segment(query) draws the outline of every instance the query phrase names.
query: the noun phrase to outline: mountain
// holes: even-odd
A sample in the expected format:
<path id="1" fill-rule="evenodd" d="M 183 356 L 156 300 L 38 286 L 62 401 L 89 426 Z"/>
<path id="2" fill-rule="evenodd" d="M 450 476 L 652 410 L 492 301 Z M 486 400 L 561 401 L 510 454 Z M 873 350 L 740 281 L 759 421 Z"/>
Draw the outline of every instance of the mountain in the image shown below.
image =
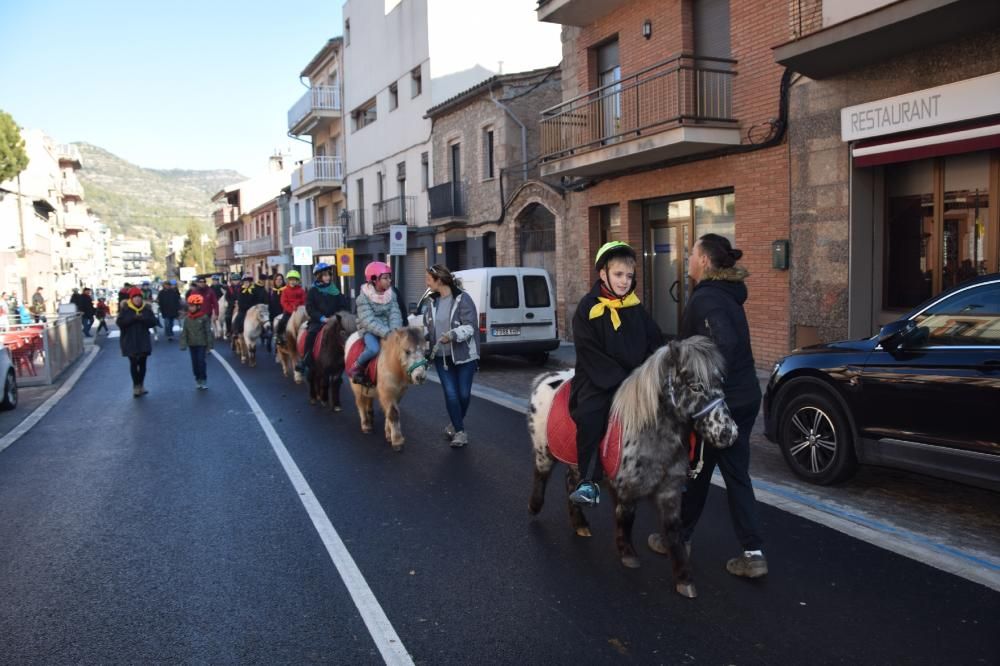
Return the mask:
<path id="1" fill-rule="evenodd" d="M 146 238 L 154 240 L 154 257 L 162 257 L 166 241 L 173 236 L 186 234 L 189 224 L 194 220 L 210 237 L 214 237 L 211 213 L 215 207 L 211 202 L 211 197 L 225 186 L 245 180 L 244 176 L 232 170 L 187 170 L 181 169 L 159 170 L 139 167 L 99 147 L 82 142 L 75 144 L 81 152 L 83 164 L 78 176 L 84 186 L 87 206 L 96 213 L 115 235 L 122 234 L 130 238 Z"/>

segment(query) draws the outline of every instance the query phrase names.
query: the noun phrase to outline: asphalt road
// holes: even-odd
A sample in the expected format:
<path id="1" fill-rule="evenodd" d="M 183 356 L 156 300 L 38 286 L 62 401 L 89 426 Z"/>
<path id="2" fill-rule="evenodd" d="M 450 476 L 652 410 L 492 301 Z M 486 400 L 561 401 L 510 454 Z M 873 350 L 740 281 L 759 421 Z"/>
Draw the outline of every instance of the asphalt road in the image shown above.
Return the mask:
<path id="1" fill-rule="evenodd" d="M 262 353 L 260 367 L 236 369 L 270 420 L 414 661 L 429 664 L 753 663 L 992 664 L 1000 662 L 999 593 L 767 506 L 760 507 L 771 576 L 759 581 L 736 579 L 723 570 L 736 548 L 721 489 L 714 489 L 693 545 L 699 599 L 687 600 L 673 594 L 668 561 L 641 548 L 642 569 L 623 569 L 614 551 L 610 505 L 590 511 L 595 538 L 578 539 L 569 528 L 559 476 L 553 478 L 542 514 L 533 520 L 526 509 L 531 480 L 531 456 L 522 415 L 475 398 L 469 416 L 470 446 L 452 451 L 439 435 L 446 419 L 439 387 L 432 383 L 407 393 L 402 406 L 406 450 L 394 454 L 381 435 L 361 436 L 348 389 L 344 389 L 345 412 L 334 415 L 307 404 L 304 387 L 293 386 Z M 0 663 L 378 663 L 383 660 L 302 503 L 246 401 L 215 358 L 209 361 L 209 392 L 195 391 L 187 354 L 159 342 L 150 362 L 147 397 L 132 399 L 127 365 L 112 340 L 59 405 L 0 457 Z M 653 510 L 643 506 L 635 530 L 637 545 L 654 526 Z"/>

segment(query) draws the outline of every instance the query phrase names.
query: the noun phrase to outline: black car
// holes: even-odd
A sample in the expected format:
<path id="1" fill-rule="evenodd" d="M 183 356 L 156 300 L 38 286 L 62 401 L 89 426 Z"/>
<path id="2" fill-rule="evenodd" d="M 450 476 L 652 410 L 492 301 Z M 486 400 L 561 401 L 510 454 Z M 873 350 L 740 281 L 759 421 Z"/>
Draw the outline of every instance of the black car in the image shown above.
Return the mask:
<path id="1" fill-rule="evenodd" d="M 992 274 L 964 283 L 928 301 L 869 339 L 822 344 L 797 350 L 775 364 L 763 402 L 767 437 L 777 443 L 793 472 L 807 481 L 827 485 L 848 479 L 860 463 L 896 467 L 1000 491 L 1000 274 Z"/>

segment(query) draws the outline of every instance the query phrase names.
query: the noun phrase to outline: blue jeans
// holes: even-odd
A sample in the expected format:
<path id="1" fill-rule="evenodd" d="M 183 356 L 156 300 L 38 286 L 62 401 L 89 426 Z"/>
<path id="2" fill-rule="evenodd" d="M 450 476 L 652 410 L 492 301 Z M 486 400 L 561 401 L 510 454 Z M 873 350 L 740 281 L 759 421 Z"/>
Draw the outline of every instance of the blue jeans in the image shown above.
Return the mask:
<path id="1" fill-rule="evenodd" d="M 164 316 L 163 318 L 167 337 L 171 338 L 173 337 L 174 325 L 177 319 Z"/>
<path id="2" fill-rule="evenodd" d="M 82 316 L 82 323 L 83 333 L 85 337 L 90 337 L 91 333 L 90 332 L 94 321 L 93 317 Z"/>
<path id="3" fill-rule="evenodd" d="M 364 339 L 365 349 L 358 358 L 357 363 L 359 367 L 363 368 L 365 364 L 377 355 L 380 350 L 380 341 L 378 337 L 371 333 L 364 333 Z"/>
<path id="4" fill-rule="evenodd" d="M 207 346 L 190 346 L 189 349 L 192 364 L 192 368 L 196 381 L 207 381 L 207 366 L 206 362 Z"/>
<path id="5" fill-rule="evenodd" d="M 444 394 L 448 414 L 456 432 L 464 431 L 464 419 L 470 403 L 473 380 L 477 367 L 477 362 L 472 361 L 457 365 L 451 362 L 445 367 L 444 358 L 439 356 L 434 359 L 437 371 Z"/>

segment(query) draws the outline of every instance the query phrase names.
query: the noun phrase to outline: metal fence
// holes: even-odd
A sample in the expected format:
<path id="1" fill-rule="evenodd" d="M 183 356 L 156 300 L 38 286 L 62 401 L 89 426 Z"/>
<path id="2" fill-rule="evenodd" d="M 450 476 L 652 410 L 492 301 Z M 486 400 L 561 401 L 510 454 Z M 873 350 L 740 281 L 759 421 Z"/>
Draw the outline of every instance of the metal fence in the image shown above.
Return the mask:
<path id="1" fill-rule="evenodd" d="M 373 205 L 373 233 L 380 233 L 389 232 L 389 225 L 414 225 L 414 210 L 416 206 L 416 196 L 400 196 L 391 199 L 379 202 Z"/>
<path id="2" fill-rule="evenodd" d="M 731 59 L 702 57 L 683 54 L 654 65 L 621 80 L 601 87 L 543 111 L 540 126 L 543 159 L 555 159 L 582 149 L 591 149 L 647 133 L 661 130 L 664 125 L 689 122 L 734 122 L 732 104 L 732 83 L 736 61 Z"/>
<path id="3" fill-rule="evenodd" d="M 466 213 L 466 200 L 464 188 L 460 182 L 448 182 L 428 188 L 428 194 L 430 210 L 430 220 L 450 217 L 464 217 Z"/>
<path id="4" fill-rule="evenodd" d="M 34 386 L 52 384 L 66 368 L 83 354 L 83 340 L 81 315 L 77 314 L 64 315 L 45 323 L 8 325 L 0 334 L 0 338 L 10 354 L 19 386 Z"/>

